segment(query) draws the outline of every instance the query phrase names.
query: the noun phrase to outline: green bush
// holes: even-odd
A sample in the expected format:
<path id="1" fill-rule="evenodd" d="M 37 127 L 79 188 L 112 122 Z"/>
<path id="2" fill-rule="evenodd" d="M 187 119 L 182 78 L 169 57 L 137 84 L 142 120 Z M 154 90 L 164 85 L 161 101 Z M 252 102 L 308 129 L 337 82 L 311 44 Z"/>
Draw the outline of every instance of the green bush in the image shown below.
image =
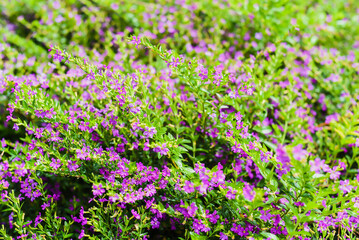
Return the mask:
<path id="1" fill-rule="evenodd" d="M 0 77 L 0 192 L 0 239 L 270 239 L 354 239 L 358 237 L 359 209 L 358 185 L 359 113 L 358 101 L 359 5 L 353 1 L 202 1 L 195 3 L 188 1 L 96 1 L 6 1 L 0 3 L 1 13 Z"/>

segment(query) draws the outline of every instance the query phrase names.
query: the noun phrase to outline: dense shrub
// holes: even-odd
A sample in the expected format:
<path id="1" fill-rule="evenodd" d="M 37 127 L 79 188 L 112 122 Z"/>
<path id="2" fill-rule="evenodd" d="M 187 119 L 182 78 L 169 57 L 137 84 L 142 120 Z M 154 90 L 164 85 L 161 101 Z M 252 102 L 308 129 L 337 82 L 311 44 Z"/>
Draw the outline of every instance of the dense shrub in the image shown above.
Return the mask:
<path id="1" fill-rule="evenodd" d="M 35 1 L 5 1 L 0 3 L 2 42 L 0 46 L 0 63 L 3 67 L 0 73 L 0 188 L 1 192 L 0 217 L 0 239 L 259 239 L 354 239 L 358 238 L 359 210 L 359 120 L 358 91 L 359 3 L 343 1 L 240 1 L 203 1 L 196 3 L 181 0 L 148 2 L 130 1 L 68 1 L 59 2 Z"/>

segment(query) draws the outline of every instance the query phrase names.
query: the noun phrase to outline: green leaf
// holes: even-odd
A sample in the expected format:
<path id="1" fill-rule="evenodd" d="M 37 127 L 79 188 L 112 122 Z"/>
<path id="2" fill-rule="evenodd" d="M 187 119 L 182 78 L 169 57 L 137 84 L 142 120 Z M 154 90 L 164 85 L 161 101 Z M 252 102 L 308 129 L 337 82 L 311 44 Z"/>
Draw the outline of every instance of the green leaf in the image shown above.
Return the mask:
<path id="1" fill-rule="evenodd" d="M 181 168 L 181 171 L 187 175 L 188 176 L 189 176 L 195 173 L 194 169 L 190 168 L 192 167 L 185 166 Z"/>
<path id="2" fill-rule="evenodd" d="M 204 240 L 208 238 L 205 236 L 198 235 L 198 234 L 194 232 L 190 232 L 191 239 L 194 240 Z"/>
<path id="3" fill-rule="evenodd" d="M 275 240 L 279 240 L 274 234 L 263 231 L 260 233 L 260 234 L 265 237 L 268 238 Z"/>
<path id="4" fill-rule="evenodd" d="M 292 235 L 293 231 L 294 233 L 295 227 L 293 221 L 288 217 L 290 216 L 284 216 L 284 219 L 285 225 L 289 234 Z"/>
<path id="5" fill-rule="evenodd" d="M 303 231 L 301 231 L 297 232 L 299 231 L 295 232 L 295 235 L 301 235 L 304 236 L 302 235 L 308 236 L 312 236 L 309 232 Z"/>

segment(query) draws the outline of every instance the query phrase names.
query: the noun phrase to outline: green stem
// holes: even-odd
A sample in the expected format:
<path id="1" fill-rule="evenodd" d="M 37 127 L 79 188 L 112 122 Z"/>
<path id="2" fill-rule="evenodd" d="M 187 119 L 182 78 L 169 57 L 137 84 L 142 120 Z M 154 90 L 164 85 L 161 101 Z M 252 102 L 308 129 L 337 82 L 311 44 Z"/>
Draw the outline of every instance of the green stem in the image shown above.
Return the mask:
<path id="1" fill-rule="evenodd" d="M 288 124 L 287 120 L 285 123 L 284 130 L 281 142 L 281 143 L 283 146 L 285 139 L 287 131 Z"/>

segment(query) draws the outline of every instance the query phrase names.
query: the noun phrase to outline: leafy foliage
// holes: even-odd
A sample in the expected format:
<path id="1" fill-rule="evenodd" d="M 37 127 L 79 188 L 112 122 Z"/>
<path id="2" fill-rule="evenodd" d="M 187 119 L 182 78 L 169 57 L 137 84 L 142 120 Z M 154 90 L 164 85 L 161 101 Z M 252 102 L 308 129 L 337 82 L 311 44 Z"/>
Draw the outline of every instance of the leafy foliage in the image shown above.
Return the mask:
<path id="1" fill-rule="evenodd" d="M 0 3 L 2 14 L 0 29 L 2 36 L 0 63 L 3 68 L 0 73 L 0 197 L 0 239 L 221 239 L 352 239 L 358 237 L 359 209 L 359 157 L 358 57 L 359 39 L 358 4 L 352 1 L 315 1 L 201 1 L 197 3 L 178 0 L 174 1 L 126 2 L 88 0 L 76 1 L 5 1 Z"/>

